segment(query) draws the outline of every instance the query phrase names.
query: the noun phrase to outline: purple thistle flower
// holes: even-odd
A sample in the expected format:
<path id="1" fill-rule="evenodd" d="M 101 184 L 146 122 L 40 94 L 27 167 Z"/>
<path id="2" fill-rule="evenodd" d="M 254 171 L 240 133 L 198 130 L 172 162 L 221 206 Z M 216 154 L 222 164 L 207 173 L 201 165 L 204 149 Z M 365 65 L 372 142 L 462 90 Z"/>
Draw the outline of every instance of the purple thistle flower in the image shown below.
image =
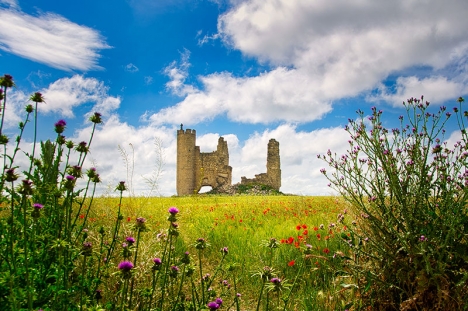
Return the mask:
<path id="1" fill-rule="evenodd" d="M 152 268 L 153 271 L 159 271 L 161 269 L 162 261 L 160 258 L 154 258 L 153 260 L 154 264 Z"/>
<path id="2" fill-rule="evenodd" d="M 92 243 L 90 242 L 84 242 L 82 246 L 82 254 L 85 256 L 90 256 L 92 253 Z"/>
<path id="3" fill-rule="evenodd" d="M 43 208 L 44 206 L 42 204 L 38 203 L 34 203 L 33 205 L 33 209 L 34 208 L 37 210 L 39 210 Z"/>
<path id="4" fill-rule="evenodd" d="M 215 301 L 219 306 L 221 306 L 223 302 L 221 298 L 216 298 Z"/>
<path id="5" fill-rule="evenodd" d="M 66 179 L 71 182 L 75 180 L 76 178 L 74 176 L 68 175 L 67 174 Z"/>
<path id="6" fill-rule="evenodd" d="M 136 217 L 136 228 L 141 231 L 145 231 L 146 229 L 146 219 L 142 217 L 138 217 L 137 219 Z"/>
<path id="7" fill-rule="evenodd" d="M 281 279 L 274 277 L 275 278 L 271 278 L 270 281 L 271 282 L 276 285 L 277 285 L 281 283 Z"/>
<path id="8" fill-rule="evenodd" d="M 209 302 L 207 305 L 207 307 L 211 310 L 216 310 L 220 308 L 220 305 L 218 304 L 214 301 L 213 302 Z"/>
<path id="9" fill-rule="evenodd" d="M 180 270 L 179 267 L 175 266 L 171 266 L 169 270 L 170 270 L 169 272 L 169 276 L 174 277 L 172 278 L 176 278 L 179 273 Z"/>
<path id="10" fill-rule="evenodd" d="M 118 268 L 120 270 L 123 272 L 127 272 L 134 268 L 134 266 L 132 262 L 128 261 L 123 261 L 119 263 Z"/>
<path id="11" fill-rule="evenodd" d="M 62 120 L 60 120 L 56 122 L 55 125 L 56 126 L 62 126 L 62 127 L 66 126 L 66 121 Z"/>
<path id="12" fill-rule="evenodd" d="M 174 215 L 180 212 L 179 211 L 176 207 L 170 207 L 168 211 L 170 214 Z"/>
<path id="13" fill-rule="evenodd" d="M 130 236 L 128 237 L 126 237 L 126 243 L 127 241 L 129 245 L 131 245 L 136 242 L 135 238 L 134 238 Z"/>

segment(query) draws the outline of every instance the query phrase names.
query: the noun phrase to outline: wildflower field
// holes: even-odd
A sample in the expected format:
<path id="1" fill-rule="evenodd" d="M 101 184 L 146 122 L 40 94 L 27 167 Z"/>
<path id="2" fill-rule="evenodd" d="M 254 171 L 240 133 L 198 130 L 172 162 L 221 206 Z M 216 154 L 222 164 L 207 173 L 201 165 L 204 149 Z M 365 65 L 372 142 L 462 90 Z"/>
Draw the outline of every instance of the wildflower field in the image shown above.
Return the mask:
<path id="1" fill-rule="evenodd" d="M 202 296 L 200 286 L 202 279 L 206 286 L 206 296 L 213 300 L 220 297 L 225 305 L 236 311 L 237 303 L 241 310 L 265 309 L 267 302 L 272 310 L 280 307 L 288 310 L 323 309 L 327 305 L 333 309 L 339 304 L 338 310 L 348 303 L 340 278 L 336 278 L 334 271 L 343 261 L 342 245 L 339 241 L 342 232 L 346 232 L 346 226 L 336 222 L 338 214 L 342 213 L 345 203 L 336 197 L 266 196 L 192 196 L 176 198 L 123 198 L 121 212 L 123 216 L 119 240 L 117 260 L 106 271 L 113 279 L 111 283 L 117 285 L 121 277 L 117 266 L 124 258 L 123 254 L 128 248 L 135 253 L 135 245 L 128 247 L 126 241 L 128 237 L 137 237 L 136 224 L 139 217 L 145 218 L 145 232 L 139 235 L 138 255 L 139 259 L 132 271 L 135 289 L 151 288 L 155 258 L 167 258 L 164 253 L 169 241 L 174 248 L 167 267 L 177 267 L 179 272 L 168 279 L 168 302 L 173 306 L 178 299 L 193 300 L 191 288 L 195 282 L 195 295 Z M 89 232 L 98 232 L 101 225 L 110 229 L 115 222 L 119 201 L 115 198 L 97 198 L 94 203 L 94 211 L 89 214 Z M 103 300 L 111 301 L 118 297 L 118 286 L 114 291 L 102 290 Z M 172 207 L 177 207 L 177 227 L 168 219 L 172 215 L 167 211 Z M 95 245 L 100 244 L 100 234 L 86 237 Z M 140 293 L 133 298 L 135 306 L 144 303 Z M 275 288 L 269 280 L 274 277 L 280 281 Z M 155 285 L 156 296 L 161 293 L 160 285 Z M 190 268 L 194 270 L 190 277 L 184 276 Z M 200 238 L 206 244 L 200 249 Z M 335 296 L 334 291 L 342 291 L 340 295 Z M 330 297 L 331 291 L 335 297 Z"/>
<path id="2" fill-rule="evenodd" d="M 38 103 L 45 102 L 41 93 L 34 93 L 25 107 L 25 118 L 14 141 L 2 132 L 9 89 L 14 86 L 12 76 L 4 75 L 0 80 L 0 140 L 3 169 L 0 180 L 0 310 L 56 311 L 61 310 L 142 310 L 146 311 L 181 310 L 403 310 L 468 310 L 468 134 L 465 127 L 468 117 L 461 96 L 450 111 L 445 107 L 433 108 L 427 100 L 411 98 L 403 104 L 406 114 L 399 117 L 400 127 L 390 129 L 383 127 L 381 111 L 372 106 L 370 116 L 358 110 L 356 120 L 350 119 L 344 130 L 350 134 L 349 148 L 343 156 L 329 151 L 317 157 L 326 165 L 321 170 L 339 196 L 333 197 L 218 195 L 200 195 L 166 198 L 135 197 L 129 194 L 125 181 L 116 184 L 114 197 L 95 197 L 95 190 L 101 179 L 97 169 L 85 166 L 95 130 L 104 120 L 98 111 L 88 117 L 93 126 L 89 140 L 77 143 L 65 138 L 66 120 L 58 120 L 55 124 L 56 139 L 36 142 Z M 20 149 L 24 128 L 29 122 L 34 128 L 34 140 L 30 151 Z M 17 165 L 16 157 L 20 151 L 30 160 L 25 167 Z M 447 137 L 445 127 L 459 127 Z"/>

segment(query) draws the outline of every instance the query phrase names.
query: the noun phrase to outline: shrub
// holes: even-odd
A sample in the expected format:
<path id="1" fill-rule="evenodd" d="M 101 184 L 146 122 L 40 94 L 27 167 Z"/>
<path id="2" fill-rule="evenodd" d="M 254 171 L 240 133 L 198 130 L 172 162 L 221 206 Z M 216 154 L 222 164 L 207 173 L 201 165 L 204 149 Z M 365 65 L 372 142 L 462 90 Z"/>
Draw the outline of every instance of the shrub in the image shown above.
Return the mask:
<path id="1" fill-rule="evenodd" d="M 468 290 L 468 169 L 467 165 L 468 149 L 468 140 L 465 124 L 468 112 L 462 110 L 463 97 L 458 99 L 458 106 L 453 108 L 453 113 L 442 107 L 435 113 L 431 113 L 430 104 L 422 99 L 408 99 L 404 105 L 406 109 L 406 117 L 400 116 L 400 127 L 392 129 L 385 128 L 382 123 L 382 112 L 373 107 L 371 115 L 366 118 L 362 111 L 358 111 L 358 120 L 350 120 L 345 129 L 351 136 L 346 154 L 338 156 L 330 151 L 318 157 L 327 162 L 332 169 L 330 174 L 324 168 L 320 171 L 331 181 L 330 186 L 343 195 L 350 204 L 353 213 L 349 216 L 342 214 L 338 215 L 338 220 L 346 222 L 351 231 L 350 236 L 343 235 L 343 241 L 353 252 L 347 272 L 355 277 L 362 305 L 371 306 L 380 310 L 460 310 L 468 307 L 465 295 Z M 446 125 L 455 125 L 454 118 L 460 130 L 453 134 L 458 139 L 452 146 L 445 136 Z M 350 216 L 355 218 L 348 224 Z"/>

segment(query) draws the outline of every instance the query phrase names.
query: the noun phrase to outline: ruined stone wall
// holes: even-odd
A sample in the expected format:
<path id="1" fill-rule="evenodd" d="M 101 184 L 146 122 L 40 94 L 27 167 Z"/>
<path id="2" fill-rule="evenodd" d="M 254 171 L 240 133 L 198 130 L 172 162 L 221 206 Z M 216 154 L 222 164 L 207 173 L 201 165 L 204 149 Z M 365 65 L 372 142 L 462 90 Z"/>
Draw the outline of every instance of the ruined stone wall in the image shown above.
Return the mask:
<path id="1" fill-rule="evenodd" d="M 196 146 L 196 131 L 189 129 L 183 130 L 181 125 L 181 129 L 177 131 L 177 195 L 189 195 L 198 193 L 201 187 L 206 186 L 210 186 L 215 189 L 225 186 L 231 186 L 232 182 L 232 168 L 229 164 L 229 156 L 227 143 L 222 136 L 218 141 L 217 150 L 209 153 L 201 153 L 199 146 Z M 279 144 L 275 139 L 271 139 L 268 144 L 267 161 L 267 172 L 255 175 L 255 178 L 249 179 L 242 177 L 241 184 L 249 184 L 254 183 L 267 185 L 278 191 L 281 186 L 281 175 L 279 149 Z"/>
<path id="2" fill-rule="evenodd" d="M 182 129 L 177 131 L 177 195 L 188 195 L 198 193 L 202 186 L 210 186 L 214 189 L 224 185 L 231 185 L 232 181 L 232 167 L 229 166 L 229 157 L 227 143 L 221 136 L 218 141 L 217 150 L 209 153 L 201 153 L 199 146 L 196 146 L 196 134 L 195 130 L 184 130 Z"/>
<path id="3" fill-rule="evenodd" d="M 262 184 L 267 185 L 274 189 L 278 190 L 281 186 L 281 173 L 280 164 L 279 143 L 274 139 L 270 139 L 268 144 L 267 159 L 267 173 L 256 174 L 255 177 L 250 179 L 245 177 L 241 177 L 241 184 Z"/>

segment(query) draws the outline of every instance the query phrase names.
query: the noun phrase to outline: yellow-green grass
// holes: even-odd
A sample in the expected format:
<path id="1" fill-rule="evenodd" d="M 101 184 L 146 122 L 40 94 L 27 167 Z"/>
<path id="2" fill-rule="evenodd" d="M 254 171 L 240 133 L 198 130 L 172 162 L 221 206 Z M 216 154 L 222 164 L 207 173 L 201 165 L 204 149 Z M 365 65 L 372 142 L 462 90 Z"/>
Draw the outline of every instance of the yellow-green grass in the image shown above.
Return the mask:
<path id="1" fill-rule="evenodd" d="M 303 310 L 306 304 L 313 309 L 333 308 L 339 301 L 329 301 L 329 294 L 338 291 L 335 282 L 335 270 L 342 264 L 332 257 L 337 252 L 347 252 L 339 241 L 339 236 L 344 228 L 340 224 L 330 230 L 329 223 L 336 223 L 337 215 L 345 209 L 345 203 L 338 197 L 272 196 L 201 196 L 154 198 L 143 198 L 137 197 L 123 198 L 121 209 L 123 216 L 123 227 L 119 238 L 122 242 L 125 236 L 136 235 L 132 229 L 137 217 L 147 218 L 148 231 L 142 234 L 138 259 L 137 272 L 140 287 L 144 287 L 144 283 L 150 284 L 152 258 L 161 256 L 163 243 L 157 238 L 157 233 L 164 233 L 170 224 L 167 220 L 169 207 L 174 206 L 179 209 L 178 220 L 180 234 L 176 243 L 176 254 L 181 255 L 187 251 L 191 254 L 193 262 L 198 265 L 198 251 L 193 247 L 197 238 L 205 238 L 211 246 L 201 252 L 203 273 L 215 274 L 222 256 L 220 251 L 221 247 L 228 247 L 229 251 L 212 287 L 228 301 L 232 301 L 235 294 L 233 287 L 234 278 L 236 278 L 237 292 L 241 292 L 243 309 L 254 310 L 261 286 L 261 278 L 251 276 L 265 266 L 270 266 L 275 269 L 277 276 L 292 284 L 298 273 L 300 274 L 291 297 L 290 307 Z M 88 228 L 90 232 L 96 232 L 102 224 L 109 236 L 117 215 L 119 199 L 106 197 L 94 199 L 90 215 Z M 278 249 L 271 249 L 263 245 L 272 238 L 276 238 L 279 243 Z M 312 254 L 305 263 L 303 252 L 307 244 L 312 245 Z M 218 283 L 225 279 L 232 285 L 230 291 Z M 230 273 L 226 268 L 230 265 L 237 265 L 236 271 Z M 118 259 L 110 269 L 111 281 Z M 97 243 L 97 235 L 92 234 L 95 238 Z M 281 295 L 287 295 L 287 290 Z M 320 229 L 322 223 L 324 228 Z"/>

